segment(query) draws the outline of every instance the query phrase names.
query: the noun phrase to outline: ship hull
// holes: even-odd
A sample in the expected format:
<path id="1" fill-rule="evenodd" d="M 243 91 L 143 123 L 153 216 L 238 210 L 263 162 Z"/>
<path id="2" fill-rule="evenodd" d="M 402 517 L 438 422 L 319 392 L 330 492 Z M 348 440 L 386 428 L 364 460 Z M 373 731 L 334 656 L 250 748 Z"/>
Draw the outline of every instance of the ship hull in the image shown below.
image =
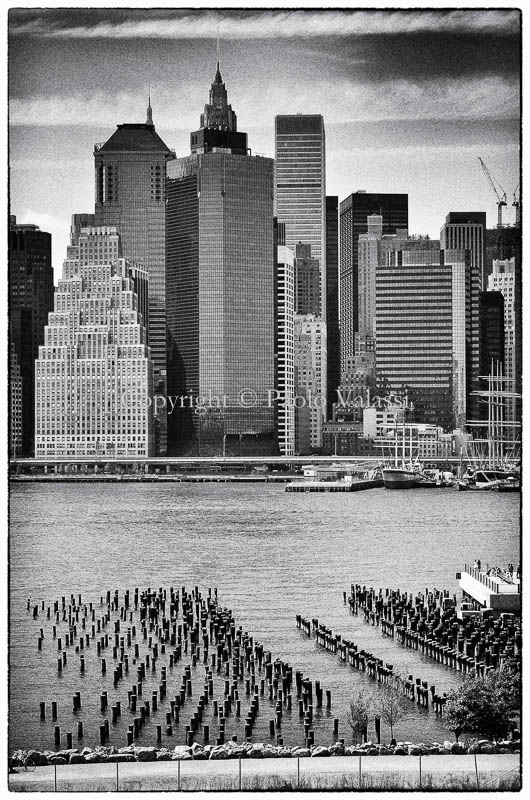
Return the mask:
<path id="1" fill-rule="evenodd" d="M 417 487 L 417 474 L 413 472 L 396 468 L 391 468 L 387 469 L 383 469 L 383 479 L 385 488 L 392 489 L 409 489 Z"/>

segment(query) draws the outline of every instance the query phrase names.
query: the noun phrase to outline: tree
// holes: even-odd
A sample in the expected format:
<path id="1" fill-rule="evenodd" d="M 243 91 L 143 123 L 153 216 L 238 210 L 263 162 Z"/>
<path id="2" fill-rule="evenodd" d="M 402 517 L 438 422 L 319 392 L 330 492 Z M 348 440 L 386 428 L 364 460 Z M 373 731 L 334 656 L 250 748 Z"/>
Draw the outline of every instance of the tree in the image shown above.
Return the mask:
<path id="1" fill-rule="evenodd" d="M 394 740 L 394 727 L 407 713 L 409 709 L 406 700 L 395 686 L 390 684 L 384 684 L 381 688 L 380 695 L 375 704 L 376 709 L 383 720 L 390 728 L 391 739 Z"/>
<path id="2" fill-rule="evenodd" d="M 457 740 L 461 733 L 481 734 L 493 740 L 505 738 L 519 716 L 521 707 L 521 676 L 514 664 L 506 663 L 500 669 L 491 671 L 483 678 L 472 673 L 466 676 L 462 684 L 448 694 L 445 711 L 448 726 L 455 734 Z"/>
<path id="3" fill-rule="evenodd" d="M 347 716 L 347 724 L 351 727 L 353 738 L 355 742 L 360 742 L 367 728 L 369 715 L 372 703 L 371 698 L 365 695 L 364 690 L 359 690 L 355 696 L 351 699 Z"/>

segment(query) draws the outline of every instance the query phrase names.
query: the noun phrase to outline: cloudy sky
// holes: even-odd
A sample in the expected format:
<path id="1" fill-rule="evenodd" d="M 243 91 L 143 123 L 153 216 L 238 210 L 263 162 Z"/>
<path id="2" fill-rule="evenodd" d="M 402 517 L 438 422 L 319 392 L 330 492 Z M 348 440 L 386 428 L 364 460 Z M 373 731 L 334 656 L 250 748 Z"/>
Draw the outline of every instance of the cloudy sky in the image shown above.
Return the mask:
<path id="1" fill-rule="evenodd" d="M 240 130 L 247 131 L 253 152 L 274 156 L 274 115 L 294 113 L 321 113 L 325 119 L 327 150 L 327 192 L 343 199 L 353 191 L 408 192 L 410 231 L 436 237 L 448 211 L 486 210 L 489 227 L 496 223 L 496 200 L 477 159 L 480 155 L 509 197 L 504 220 L 514 222 L 513 195 L 519 180 L 520 90 L 520 19 L 518 10 L 464 7 L 458 9 L 342 9 L 254 8 L 238 11 L 215 8 L 21 8 L 9 11 L 9 102 L 10 210 L 20 222 L 33 222 L 52 233 L 54 266 L 59 275 L 67 241 L 71 213 L 94 211 L 93 144 L 107 140 L 120 122 L 144 122 L 149 86 L 157 132 L 179 157 L 189 153 L 189 132 L 197 128 L 215 70 L 217 27 L 221 38 L 221 69 Z"/>

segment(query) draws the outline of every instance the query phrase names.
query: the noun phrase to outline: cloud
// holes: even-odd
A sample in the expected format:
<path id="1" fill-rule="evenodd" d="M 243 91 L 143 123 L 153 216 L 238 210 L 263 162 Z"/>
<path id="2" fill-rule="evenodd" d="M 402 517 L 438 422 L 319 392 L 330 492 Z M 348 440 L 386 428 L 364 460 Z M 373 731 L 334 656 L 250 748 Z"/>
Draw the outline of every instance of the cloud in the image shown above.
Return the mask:
<path id="1" fill-rule="evenodd" d="M 243 130 L 273 124 L 274 114 L 288 114 L 298 111 L 323 114 L 327 124 L 389 120 L 517 118 L 519 113 L 519 81 L 499 76 L 487 76 L 467 79 L 426 80 L 419 82 L 402 79 L 371 84 L 343 80 L 325 81 L 308 80 L 297 84 L 295 89 L 286 85 L 261 87 L 259 109 L 255 100 L 256 88 L 251 82 L 229 99 L 233 104 Z M 9 116 L 10 126 L 86 126 L 89 119 L 91 126 L 113 130 L 117 122 L 143 121 L 145 117 L 144 101 L 135 93 L 99 94 L 89 97 L 78 95 L 66 96 L 62 95 L 15 98 L 10 103 Z M 204 86 L 185 84 L 173 90 L 163 87 L 156 91 L 154 110 L 155 125 L 166 129 L 190 131 L 198 126 L 202 102 L 206 99 Z M 263 117 L 263 108 L 268 109 L 268 120 Z M 175 117 L 175 108 L 180 108 L 179 115 Z"/>
<path id="2" fill-rule="evenodd" d="M 65 16 L 53 10 L 49 13 L 39 12 L 36 17 L 22 13 L 11 16 L 10 34 L 15 35 L 29 35 L 41 37 L 80 39 L 213 39 L 219 24 L 221 37 L 233 39 L 297 38 L 331 36 L 352 36 L 382 34 L 408 34 L 428 32 L 445 33 L 518 33 L 520 24 L 520 12 L 516 9 L 471 9 L 451 10 L 323 10 L 319 11 L 299 10 L 230 12 L 225 10 L 198 10 L 194 13 L 180 13 L 176 9 L 173 17 L 154 9 L 148 12 L 132 10 L 128 19 L 119 18 L 112 22 L 112 12 L 93 10 L 93 22 L 78 24 L 68 24 L 72 17 L 71 9 Z"/>

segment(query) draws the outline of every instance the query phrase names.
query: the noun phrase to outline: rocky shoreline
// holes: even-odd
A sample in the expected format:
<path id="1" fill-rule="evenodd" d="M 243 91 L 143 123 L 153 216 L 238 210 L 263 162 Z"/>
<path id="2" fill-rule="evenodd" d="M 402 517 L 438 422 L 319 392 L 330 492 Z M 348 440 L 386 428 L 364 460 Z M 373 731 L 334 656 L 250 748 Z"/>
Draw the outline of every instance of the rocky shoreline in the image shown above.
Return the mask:
<path id="1" fill-rule="evenodd" d="M 375 744 L 369 741 L 360 745 L 347 746 L 340 741 L 329 746 L 315 745 L 310 747 L 274 745 L 261 743 L 239 743 L 231 741 L 221 745 L 201 745 L 195 742 L 192 746 L 178 745 L 171 750 L 163 747 L 129 745 L 123 748 L 99 746 L 94 748 L 72 749 L 56 751 L 16 750 L 10 760 L 10 767 L 45 766 L 55 765 L 186 760 L 214 760 L 244 758 L 294 758 L 307 757 L 408 755 L 418 756 L 439 755 L 492 754 L 515 753 L 521 750 L 521 740 L 493 741 L 482 739 L 467 745 L 461 742 L 425 743 L 398 742 L 394 745 Z"/>

